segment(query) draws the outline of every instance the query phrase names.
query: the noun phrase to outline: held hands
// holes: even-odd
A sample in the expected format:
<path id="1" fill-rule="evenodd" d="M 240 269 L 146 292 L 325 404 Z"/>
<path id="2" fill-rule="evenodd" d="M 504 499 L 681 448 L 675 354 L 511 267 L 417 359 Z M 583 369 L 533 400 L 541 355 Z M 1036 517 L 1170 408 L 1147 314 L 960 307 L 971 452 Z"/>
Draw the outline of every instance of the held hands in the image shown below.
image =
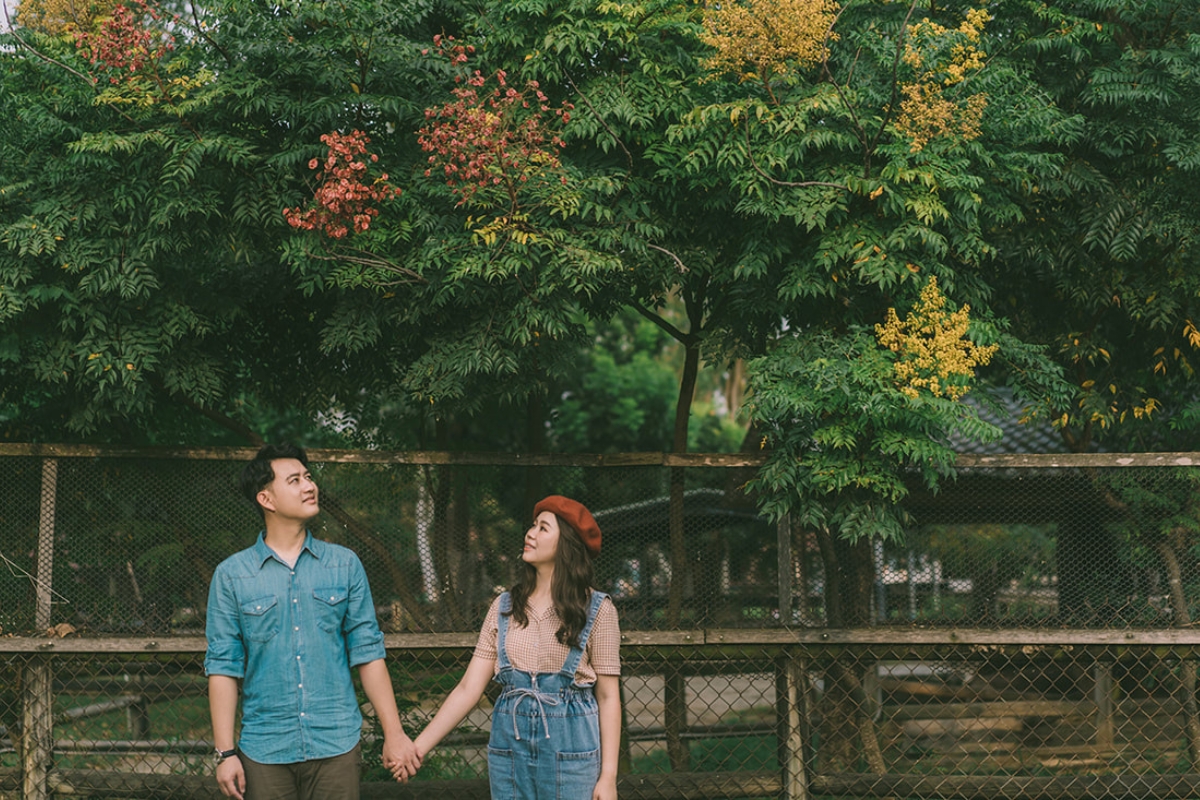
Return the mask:
<path id="1" fill-rule="evenodd" d="M 221 793 L 225 796 L 242 800 L 246 785 L 245 773 L 240 757 L 235 755 L 221 761 L 216 768 L 216 778 Z"/>
<path id="2" fill-rule="evenodd" d="M 389 770 L 397 781 L 404 782 L 415 775 L 421 765 L 422 758 L 412 740 L 405 733 L 385 739 L 383 749 L 382 760 L 383 766 Z"/>

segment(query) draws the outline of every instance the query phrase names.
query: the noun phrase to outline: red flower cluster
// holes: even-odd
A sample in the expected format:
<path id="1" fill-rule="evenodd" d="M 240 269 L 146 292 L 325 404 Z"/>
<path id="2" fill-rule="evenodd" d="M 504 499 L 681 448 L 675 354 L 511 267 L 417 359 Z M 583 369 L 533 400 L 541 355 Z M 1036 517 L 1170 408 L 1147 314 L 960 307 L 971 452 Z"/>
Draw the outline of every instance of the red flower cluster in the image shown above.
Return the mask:
<path id="1" fill-rule="evenodd" d="M 84 52 L 91 62 L 115 73 L 122 73 L 129 79 L 149 64 L 154 65 L 173 47 L 173 37 L 152 25 L 161 19 L 160 13 L 145 0 L 133 0 L 136 11 L 125 5 L 117 5 L 97 32 L 78 32 L 75 36 L 76 47 Z M 117 84 L 123 79 L 121 74 L 109 76 L 110 83 Z"/>
<path id="2" fill-rule="evenodd" d="M 284 214 L 290 226 L 306 230 L 319 229 L 332 239 L 344 238 L 352 230 L 358 234 L 368 230 L 372 218 L 379 214 L 379 210 L 371 205 L 398 195 L 402 190 L 387 183 L 389 176 L 385 173 L 368 185 L 362 182 L 367 172 L 367 163 L 359 158 L 366 155 L 371 162 L 378 162 L 378 155 L 368 154 L 367 145 L 371 140 L 365 133 L 357 130 L 345 135 L 335 132 L 321 136 L 321 141 L 330 147 L 325 160 L 312 159 L 309 163 L 310 169 L 319 169 L 317 177 L 319 185 L 314 195 L 314 205 L 306 209 L 285 207 Z"/>
<path id="3" fill-rule="evenodd" d="M 565 101 L 558 109 L 552 109 L 536 81 L 529 81 L 522 90 L 509 85 L 505 71 L 499 70 L 489 79 L 476 69 L 469 77 L 457 76 L 455 82 L 466 84 L 453 90 L 456 100 L 425 111 L 427 123 L 419 132 L 418 141 L 422 149 L 430 153 L 426 175 L 441 172 L 462 206 L 482 191 L 494 186 L 506 195 L 511 207 L 516 208 L 519 190 L 533 178 L 545 179 L 562 165 L 555 151 L 565 145 L 557 131 L 548 123 L 569 121 L 573 106 Z M 452 44 L 453 37 L 433 39 L 437 51 L 458 65 L 465 64 L 472 48 Z M 558 175 L 559 182 L 566 183 L 565 176 Z"/>

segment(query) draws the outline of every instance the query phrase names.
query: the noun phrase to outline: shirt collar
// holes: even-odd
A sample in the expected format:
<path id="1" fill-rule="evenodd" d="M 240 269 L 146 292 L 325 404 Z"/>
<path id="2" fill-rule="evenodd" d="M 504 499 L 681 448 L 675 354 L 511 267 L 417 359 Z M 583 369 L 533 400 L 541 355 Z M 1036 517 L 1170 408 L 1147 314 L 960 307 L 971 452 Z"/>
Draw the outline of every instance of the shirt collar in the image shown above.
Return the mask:
<path id="1" fill-rule="evenodd" d="M 265 544 L 265 531 L 261 531 L 253 548 L 256 562 L 260 568 L 271 558 L 279 559 L 273 550 Z M 314 558 L 320 559 L 324 551 L 324 543 L 314 538 L 310 531 L 306 531 L 305 541 L 301 551 L 301 556 L 306 549 Z"/>

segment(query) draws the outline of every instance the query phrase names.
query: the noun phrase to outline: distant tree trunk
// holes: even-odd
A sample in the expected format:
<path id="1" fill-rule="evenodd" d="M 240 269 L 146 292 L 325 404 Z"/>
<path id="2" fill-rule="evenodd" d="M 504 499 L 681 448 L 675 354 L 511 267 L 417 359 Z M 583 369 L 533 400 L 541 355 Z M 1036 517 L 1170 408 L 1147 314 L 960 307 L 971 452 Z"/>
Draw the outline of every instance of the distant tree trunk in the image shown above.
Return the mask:
<path id="1" fill-rule="evenodd" d="M 347 529 L 348 534 L 377 557 L 385 568 L 392 582 L 392 588 L 402 604 L 405 612 L 419 625 L 427 630 L 430 630 L 429 619 L 422 607 L 402 566 L 394 556 L 388 544 L 366 525 L 345 509 L 337 499 L 328 492 L 324 492 L 321 496 L 322 509 Z"/>
<path id="2" fill-rule="evenodd" d="M 434 495 L 433 557 L 435 569 L 442 583 L 439 594 L 441 612 L 452 630 L 464 629 L 467 623 L 461 604 L 462 592 L 460 584 L 467 540 L 465 520 L 469 516 L 465 507 L 464 483 L 458 466 L 448 465 L 442 467 Z M 437 426 L 437 436 L 440 449 L 447 450 L 451 432 L 444 422 L 438 421 Z"/>
<path id="3" fill-rule="evenodd" d="M 971 599 L 971 618 L 975 624 L 988 625 L 995 622 L 997 615 L 995 610 L 1000 588 L 998 565 L 994 558 L 985 560 L 981 559 L 979 563 L 972 564 L 974 568 L 971 573 L 972 586 Z"/>
<path id="4" fill-rule="evenodd" d="M 684 527 L 685 470 L 675 466 L 670 472 L 669 501 L 669 543 L 671 556 L 672 578 L 668 595 L 667 623 L 671 627 L 678 627 L 681 621 L 683 601 L 689 566 Z M 672 448 L 673 453 L 687 453 L 688 427 L 699 367 L 699 349 L 694 339 L 685 341 L 685 360 L 676 407 Z"/>
<path id="5" fill-rule="evenodd" d="M 1113 604 L 1113 598 L 1123 598 L 1128 596 L 1130 588 L 1124 562 L 1119 556 L 1113 536 L 1085 517 L 1059 520 L 1056 561 L 1058 566 L 1059 616 L 1065 625 L 1092 625 L 1111 622 L 1120 612 Z"/>

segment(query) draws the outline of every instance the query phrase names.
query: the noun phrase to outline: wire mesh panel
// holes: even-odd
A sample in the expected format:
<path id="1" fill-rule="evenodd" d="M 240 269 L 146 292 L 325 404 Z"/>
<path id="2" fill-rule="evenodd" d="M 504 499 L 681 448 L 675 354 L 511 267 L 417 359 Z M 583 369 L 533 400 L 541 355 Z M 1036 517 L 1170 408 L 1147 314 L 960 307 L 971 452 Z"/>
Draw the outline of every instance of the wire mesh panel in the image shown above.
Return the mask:
<path id="1" fill-rule="evenodd" d="M 413 735 L 430 719 L 463 672 L 489 602 L 518 577 L 521 541 L 535 501 L 552 492 L 576 497 L 594 512 L 605 540 L 595 566 L 597 587 L 613 595 L 623 630 L 621 792 L 623 797 L 892 796 L 899 797 L 1068 796 L 1200 796 L 1200 718 L 1196 706 L 1196 643 L 1188 638 L 1200 591 L 1200 516 L 1195 469 L 1171 466 L 971 466 L 934 495 L 914 487 L 906 507 L 913 521 L 904 541 L 844 541 L 833 531 L 761 518 L 744 492 L 746 465 L 689 467 L 637 459 L 548 459 L 532 465 L 498 457 L 462 459 L 321 451 L 311 461 L 322 505 L 312 533 L 356 550 L 367 571 L 406 728 Z M 0 793 L 19 795 L 33 765 L 46 770 L 42 784 L 87 796 L 216 797 L 202 660 L 207 585 L 218 562 L 255 541 L 262 519 L 236 488 L 247 451 L 209 451 L 190 457 L 135 453 L 0 457 L 0 673 Z M 418 780 L 405 789 L 388 782 L 368 706 L 364 774 L 369 796 L 477 796 L 486 790 L 486 749 L 493 698 L 489 698 L 429 757 Z"/>
<path id="2" fill-rule="evenodd" d="M 1190 796 L 1197 788 L 1196 662 L 1191 646 L 1174 648 L 999 644 L 946 646 L 908 658 L 881 658 L 861 648 L 814 648 L 803 662 L 811 729 L 809 761 L 812 788 L 820 795 L 983 796 Z"/>

